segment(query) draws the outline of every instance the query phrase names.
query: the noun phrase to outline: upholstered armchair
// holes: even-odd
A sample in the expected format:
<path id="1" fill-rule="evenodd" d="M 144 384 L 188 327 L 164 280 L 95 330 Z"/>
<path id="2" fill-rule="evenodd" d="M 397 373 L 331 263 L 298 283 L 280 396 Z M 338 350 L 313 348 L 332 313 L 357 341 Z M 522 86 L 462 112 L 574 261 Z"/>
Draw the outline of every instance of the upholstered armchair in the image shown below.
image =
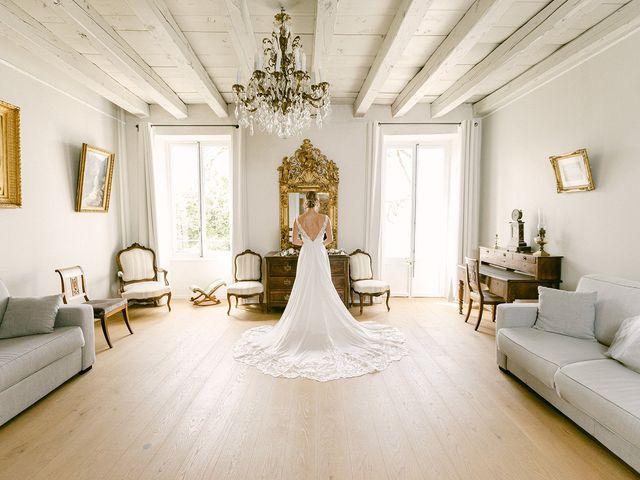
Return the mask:
<path id="1" fill-rule="evenodd" d="M 149 248 L 135 243 L 115 254 L 118 268 L 118 276 L 120 284 L 120 295 L 130 301 L 145 303 L 152 303 L 157 306 L 163 297 L 167 297 L 167 307 L 170 312 L 171 290 L 168 280 L 168 271 L 157 267 L 155 252 Z M 159 274 L 162 274 L 162 280 L 160 280 Z"/>
<path id="2" fill-rule="evenodd" d="M 353 305 L 354 294 L 358 293 L 360 308 L 360 314 L 363 314 L 363 301 L 366 296 L 369 296 L 369 305 L 373 305 L 373 297 L 380 296 L 386 294 L 386 302 L 387 310 L 389 311 L 390 284 L 387 282 L 380 280 L 373 279 L 372 262 L 370 255 L 362 250 L 358 249 L 350 254 L 350 269 L 351 291 L 351 305 Z"/>
<path id="3" fill-rule="evenodd" d="M 247 298 L 259 296 L 259 302 L 264 311 L 264 286 L 262 283 L 262 257 L 258 254 L 248 249 L 235 256 L 235 262 L 234 283 L 228 285 L 227 290 L 228 309 L 227 314 L 229 315 L 231 307 L 231 296 L 235 297 L 236 301 L 236 309 L 238 305 L 238 298 Z"/>

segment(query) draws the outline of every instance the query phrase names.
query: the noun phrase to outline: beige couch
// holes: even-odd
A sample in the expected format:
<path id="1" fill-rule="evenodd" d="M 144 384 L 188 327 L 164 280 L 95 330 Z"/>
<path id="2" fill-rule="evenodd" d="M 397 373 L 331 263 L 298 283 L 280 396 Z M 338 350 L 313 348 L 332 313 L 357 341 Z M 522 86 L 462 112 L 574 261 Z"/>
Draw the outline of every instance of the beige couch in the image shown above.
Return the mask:
<path id="1" fill-rule="evenodd" d="M 636 470 L 640 472 L 640 375 L 604 355 L 622 321 L 629 317 L 640 314 L 640 283 L 598 275 L 587 275 L 580 280 L 577 291 L 588 292 L 597 292 L 595 331 L 597 341 L 591 341 L 543 331 L 532 328 L 537 318 L 537 304 L 504 304 L 498 308 L 496 328 L 497 362 L 501 369 L 511 372 Z"/>
<path id="2" fill-rule="evenodd" d="M 94 323 L 92 307 L 88 305 L 62 305 L 59 310 L 55 322 L 53 333 L 4 339 L 0 339 L 0 426 L 78 373 L 88 370 L 95 361 L 94 330 Z M 0 322 L 4 314 L 9 294 L 4 284 L 0 280 Z"/>

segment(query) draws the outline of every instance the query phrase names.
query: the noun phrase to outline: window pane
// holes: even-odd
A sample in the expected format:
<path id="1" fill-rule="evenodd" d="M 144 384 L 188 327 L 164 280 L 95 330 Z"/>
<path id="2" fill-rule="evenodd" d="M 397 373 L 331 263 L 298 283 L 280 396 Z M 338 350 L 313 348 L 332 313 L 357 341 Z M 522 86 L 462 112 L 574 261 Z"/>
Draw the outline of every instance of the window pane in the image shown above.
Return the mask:
<path id="1" fill-rule="evenodd" d="M 394 258 L 409 258 L 411 254 L 411 233 L 412 201 L 413 149 L 404 147 L 391 147 L 386 150 L 385 178 L 384 178 L 383 233 L 384 256 Z"/>
<path id="2" fill-rule="evenodd" d="M 209 253 L 225 251 L 230 251 L 230 176 L 229 172 L 230 158 L 230 150 L 229 145 L 221 144 L 202 144 L 201 151 L 202 156 L 204 181 L 204 197 L 205 253 Z"/>
<path id="3" fill-rule="evenodd" d="M 172 202 L 174 234 L 173 242 L 174 248 L 174 253 L 200 255 L 200 206 L 199 183 L 198 143 L 185 143 L 183 144 L 170 144 L 169 149 L 169 156 L 171 176 Z"/>

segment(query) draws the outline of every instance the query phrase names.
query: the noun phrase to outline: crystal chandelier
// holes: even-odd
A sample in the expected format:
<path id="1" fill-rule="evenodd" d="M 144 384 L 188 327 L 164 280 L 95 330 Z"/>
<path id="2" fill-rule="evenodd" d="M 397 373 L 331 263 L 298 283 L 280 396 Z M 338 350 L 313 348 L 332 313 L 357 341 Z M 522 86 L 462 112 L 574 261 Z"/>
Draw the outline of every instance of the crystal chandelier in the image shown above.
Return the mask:
<path id="1" fill-rule="evenodd" d="M 309 75 L 306 70 L 306 56 L 302 49 L 302 45 L 299 35 L 292 38 L 290 24 L 292 19 L 283 9 L 275 15 L 274 30 L 269 38 L 262 39 L 264 55 L 257 54 L 256 67 L 246 87 L 238 83 L 232 86 L 236 105 L 235 113 L 240 126 L 248 128 L 253 135 L 255 121 L 262 131 L 274 132 L 281 138 L 299 136 L 302 131 L 310 126 L 312 117 L 315 116 L 316 124 L 321 127 L 323 120 L 330 111 L 329 83 L 321 81 L 316 84 L 312 83 Z"/>

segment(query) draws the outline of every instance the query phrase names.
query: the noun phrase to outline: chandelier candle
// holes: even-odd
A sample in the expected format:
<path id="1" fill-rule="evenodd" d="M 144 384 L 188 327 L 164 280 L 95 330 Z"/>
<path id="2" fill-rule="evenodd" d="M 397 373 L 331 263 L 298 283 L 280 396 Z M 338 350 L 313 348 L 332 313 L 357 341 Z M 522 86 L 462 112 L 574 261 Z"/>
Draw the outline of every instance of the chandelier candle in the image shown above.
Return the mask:
<path id="1" fill-rule="evenodd" d="M 275 16 L 274 29 L 270 38 L 263 38 L 264 63 L 261 53 L 256 54 L 256 68 L 246 86 L 241 85 L 239 81 L 233 86 L 236 107 L 235 114 L 240 126 L 248 128 L 252 135 L 256 122 L 261 130 L 276 134 L 281 138 L 300 135 L 303 130 L 310 127 L 312 116 L 315 116 L 316 124 L 321 127 L 323 121 L 330 112 L 329 82 L 312 83 L 306 68 L 306 56 L 299 36 L 292 37 L 290 25 L 292 19 L 283 9 Z"/>

